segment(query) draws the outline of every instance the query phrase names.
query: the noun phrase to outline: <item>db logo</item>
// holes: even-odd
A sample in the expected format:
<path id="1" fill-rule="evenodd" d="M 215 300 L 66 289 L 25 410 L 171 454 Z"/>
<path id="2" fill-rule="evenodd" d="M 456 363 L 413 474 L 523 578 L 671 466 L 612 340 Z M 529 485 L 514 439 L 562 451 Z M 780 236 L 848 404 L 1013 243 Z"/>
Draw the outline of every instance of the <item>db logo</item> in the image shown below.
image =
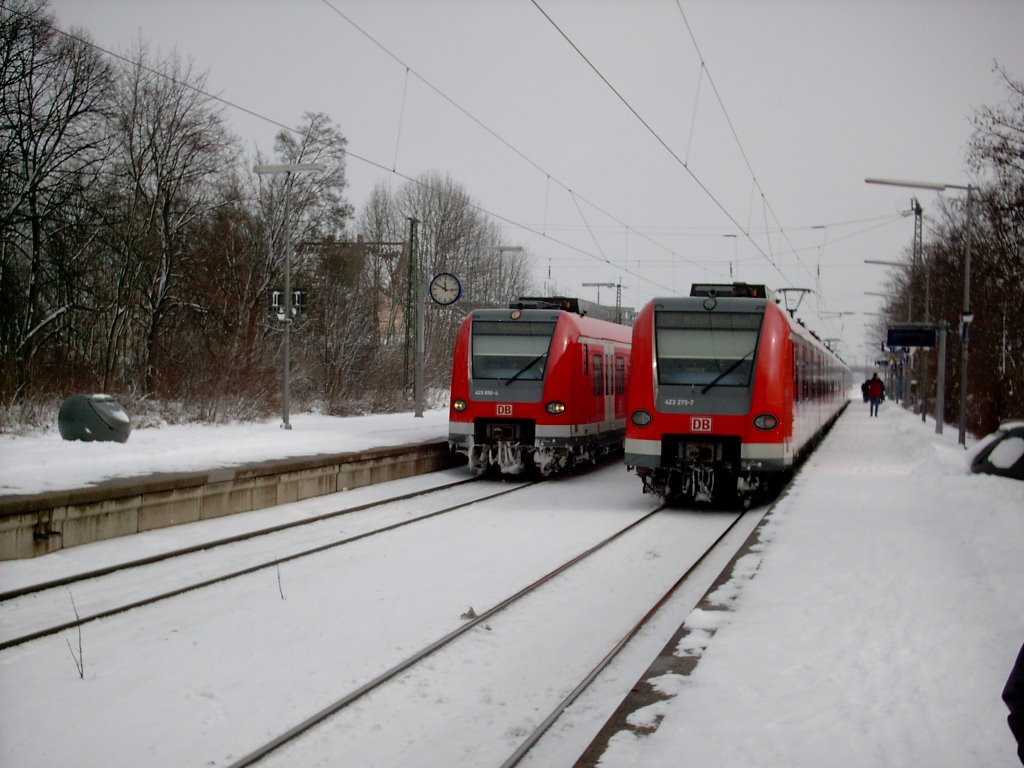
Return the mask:
<path id="1" fill-rule="evenodd" d="M 512 416 L 513 410 L 512 404 L 496 404 L 496 415 L 501 416 Z"/>
<path id="2" fill-rule="evenodd" d="M 712 432 L 712 419 L 708 417 L 691 417 L 691 432 Z"/>

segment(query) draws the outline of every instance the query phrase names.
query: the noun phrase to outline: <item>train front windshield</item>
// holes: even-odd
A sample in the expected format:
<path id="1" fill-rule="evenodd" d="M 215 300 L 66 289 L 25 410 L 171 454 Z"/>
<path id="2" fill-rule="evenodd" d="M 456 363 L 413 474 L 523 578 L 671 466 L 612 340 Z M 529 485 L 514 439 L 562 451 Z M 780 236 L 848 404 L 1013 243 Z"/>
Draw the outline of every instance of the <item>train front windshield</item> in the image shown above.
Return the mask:
<path id="1" fill-rule="evenodd" d="M 477 379 L 491 379 L 509 381 L 543 381 L 548 352 L 555 327 L 555 321 L 496 321 L 474 320 L 472 327 L 472 378 Z"/>
<path id="2" fill-rule="evenodd" d="M 663 385 L 690 385 L 708 388 L 722 386 L 745 387 L 750 385 L 763 313 L 695 312 L 661 311 L 655 313 L 656 347 L 658 382 Z"/>

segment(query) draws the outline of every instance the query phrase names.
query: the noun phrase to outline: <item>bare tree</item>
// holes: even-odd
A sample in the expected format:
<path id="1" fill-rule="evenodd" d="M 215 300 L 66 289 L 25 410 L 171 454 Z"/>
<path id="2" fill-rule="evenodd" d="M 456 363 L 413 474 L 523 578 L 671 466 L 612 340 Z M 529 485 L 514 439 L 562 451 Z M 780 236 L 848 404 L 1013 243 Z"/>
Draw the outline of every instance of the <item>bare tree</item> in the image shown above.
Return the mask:
<path id="1" fill-rule="evenodd" d="M 963 195 L 939 200 L 937 222 L 932 228 L 933 241 L 926 246 L 924 256 L 930 284 L 930 320 L 944 320 L 952 330 L 959 327 L 962 302 L 967 229 L 971 232 L 971 292 L 974 320 L 970 329 L 968 428 L 979 435 L 991 432 L 1002 419 L 1019 416 L 1024 380 L 1024 316 L 1019 310 L 1020 285 L 1024 284 L 1024 85 L 997 64 L 995 69 L 1007 87 L 1007 102 L 978 109 L 974 118 L 975 131 L 969 148 L 968 165 L 983 182 L 975 186 L 970 222 Z M 886 307 L 888 322 L 904 321 L 909 300 L 921 307 L 920 281 L 894 280 L 890 287 L 897 298 Z M 946 414 L 955 413 L 959 402 L 962 361 L 959 344 L 948 344 L 946 366 L 949 384 L 946 388 Z"/>
<path id="2" fill-rule="evenodd" d="M 972 166 L 978 170 L 987 169 L 992 170 L 998 178 L 1012 186 L 1019 186 L 1024 180 L 1024 81 L 1015 79 L 997 62 L 993 68 L 1002 79 L 1008 93 L 1007 103 L 994 106 L 985 106 L 977 110 L 974 119 L 975 132 L 970 145 L 969 158 Z"/>
<path id="3" fill-rule="evenodd" d="M 404 218 L 390 189 L 384 184 L 379 184 L 373 190 L 359 218 L 358 227 L 364 240 L 374 245 L 367 246 L 368 266 L 372 275 L 372 292 L 375 339 L 375 346 L 388 347 L 403 343 L 404 306 L 403 301 L 407 268 L 404 250 L 396 253 L 394 246 L 380 246 L 379 243 L 403 243 L 408 247 L 409 225 Z"/>
<path id="4" fill-rule="evenodd" d="M 1003 82 L 1007 95 L 1005 103 L 979 108 L 974 117 L 975 130 L 967 158 L 972 168 L 995 180 L 982 190 L 973 223 L 977 246 L 972 247 L 972 272 L 980 277 L 983 286 L 977 293 L 975 322 L 971 330 L 970 377 L 976 386 L 972 396 L 971 421 L 982 434 L 992 430 L 1001 419 L 1019 416 L 1021 399 L 1024 393 L 1024 317 L 1019 308 L 1020 287 L 1024 282 L 1024 81 L 1013 77 L 998 62 L 993 69 Z"/>
<path id="5" fill-rule="evenodd" d="M 190 232 L 208 212 L 225 202 L 218 194 L 217 181 L 233 170 L 238 145 L 225 126 L 221 114 L 202 93 L 206 75 L 197 75 L 174 54 L 157 61 L 140 42 L 130 64 L 122 66 L 113 122 L 116 186 L 119 197 L 109 242 L 115 262 L 118 284 L 112 305 L 115 321 L 110 324 L 105 385 L 111 381 L 120 340 L 125 341 L 135 373 L 148 393 L 156 387 L 156 362 L 163 326 L 173 312 L 190 310 L 194 302 L 183 292 L 193 253 Z M 130 319 L 117 316 L 128 305 L 135 310 Z"/>
<path id="6" fill-rule="evenodd" d="M 83 36 L 57 33 L 52 15 L 37 0 L 18 0 L 0 7 L 0 162 L 0 291 L 5 296 L 2 339 L 4 366 L 16 389 L 29 382 L 37 352 L 63 316 L 73 308 L 66 280 L 79 269 L 74 262 L 82 256 L 80 245 L 68 236 L 65 211 L 74 209 L 99 172 L 108 146 L 101 126 L 111 81 L 110 69 Z M 61 247 L 53 247 L 56 239 L 62 239 Z"/>
<path id="7" fill-rule="evenodd" d="M 406 317 L 408 307 L 413 307 L 418 288 L 439 272 L 453 272 L 464 284 L 464 299 L 458 304 L 446 307 L 427 305 L 425 327 L 426 357 L 426 382 L 428 386 L 444 387 L 450 375 L 450 357 L 455 334 L 467 310 L 484 306 L 506 306 L 512 296 L 526 292 L 529 284 L 527 263 L 520 253 L 500 249 L 502 235 L 500 227 L 484 214 L 465 189 L 451 178 L 436 172 L 427 172 L 394 192 L 382 185 L 375 189 L 359 223 L 366 240 L 393 238 L 408 240 L 408 221 L 415 218 L 419 233 L 412 263 L 407 252 L 399 264 L 396 259 L 388 263 L 387 279 L 380 281 L 388 334 L 383 338 L 392 357 L 410 358 L 409 344 L 414 335 L 407 332 L 414 322 L 414 316 Z"/>
<path id="8" fill-rule="evenodd" d="M 261 223 L 251 200 L 242 194 L 240 181 L 230 178 L 220 196 L 226 202 L 204 217 L 200 226 L 192 229 L 195 248 L 186 286 L 192 303 L 189 311 L 174 313 L 164 333 L 174 332 L 174 347 L 166 339 L 161 346 L 164 364 L 161 371 L 163 391 L 171 391 L 199 408 L 199 416 L 207 420 L 255 418 L 269 413 L 268 397 L 276 391 L 277 376 L 267 341 L 269 327 L 266 286 L 270 283 Z M 176 372 L 182 377 L 177 382 L 171 380 Z"/>
<path id="9" fill-rule="evenodd" d="M 436 172 L 393 191 L 383 185 L 374 191 L 361 216 L 359 241 L 348 229 L 354 213 L 346 198 L 346 139 L 326 115 L 308 112 L 297 130 L 280 132 L 273 147 L 274 163 L 320 163 L 323 173 L 256 176 L 239 165 L 238 145 L 204 91 L 205 78 L 173 54 L 155 57 L 141 40 L 129 58 L 111 66 L 83 35 L 58 32 L 43 0 L 4 0 L 0 13 L 0 261 L 0 350 L 4 359 L 0 385 L 5 397 L 90 387 L 188 401 L 190 415 L 208 419 L 262 415 L 277 395 L 278 324 L 267 312 L 268 290 L 280 286 L 287 253 L 294 286 L 309 293 L 308 313 L 294 325 L 295 394 L 332 412 L 406 406 L 410 395 L 406 384 L 412 325 L 410 297 L 436 272 L 455 272 L 465 283 L 464 302 L 451 307 L 426 306 L 427 385 L 442 386 L 449 375 L 451 341 L 464 313 L 475 306 L 499 306 L 527 288 L 526 261 L 501 247 L 502 231 L 455 181 Z M 418 221 L 419 241 L 413 259 L 408 245 L 411 218 Z"/>
<path id="10" fill-rule="evenodd" d="M 301 126 L 293 132 L 283 131 L 276 136 L 274 151 L 276 161 L 286 165 L 315 163 L 323 167 L 323 172 L 274 174 L 260 177 L 257 198 L 265 231 L 264 239 L 268 248 L 269 282 L 265 289 L 282 288 L 286 252 L 290 259 L 291 287 L 308 291 L 308 315 L 295 325 L 294 352 L 296 394 L 300 397 L 325 399 L 327 409 L 336 408 L 338 395 L 345 390 L 343 378 L 359 357 L 355 352 L 368 327 L 369 297 L 361 284 L 362 267 L 358 251 L 345 247 L 352 208 L 345 199 L 346 177 L 346 138 L 325 114 L 307 113 Z"/>

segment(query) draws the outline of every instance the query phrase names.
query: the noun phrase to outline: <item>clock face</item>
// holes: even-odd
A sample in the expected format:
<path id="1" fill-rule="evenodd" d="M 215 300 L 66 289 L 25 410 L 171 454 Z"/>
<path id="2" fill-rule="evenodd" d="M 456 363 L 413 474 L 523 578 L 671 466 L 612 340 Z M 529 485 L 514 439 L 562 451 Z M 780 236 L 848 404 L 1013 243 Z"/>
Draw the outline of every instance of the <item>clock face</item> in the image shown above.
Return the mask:
<path id="1" fill-rule="evenodd" d="M 429 286 L 429 292 L 432 299 L 437 303 L 443 305 L 448 305 L 457 301 L 461 297 L 462 287 L 460 281 L 454 274 L 448 273 L 440 273 L 434 277 Z"/>

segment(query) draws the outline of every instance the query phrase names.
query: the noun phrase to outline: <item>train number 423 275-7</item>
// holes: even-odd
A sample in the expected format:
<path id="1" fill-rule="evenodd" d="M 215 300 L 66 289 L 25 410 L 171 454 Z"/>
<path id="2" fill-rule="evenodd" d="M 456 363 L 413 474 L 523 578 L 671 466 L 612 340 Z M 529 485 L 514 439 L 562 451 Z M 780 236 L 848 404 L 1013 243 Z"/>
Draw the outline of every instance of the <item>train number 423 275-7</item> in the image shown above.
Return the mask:
<path id="1" fill-rule="evenodd" d="M 691 399 L 686 399 L 668 398 L 664 400 L 664 406 L 692 407 L 696 401 Z"/>

